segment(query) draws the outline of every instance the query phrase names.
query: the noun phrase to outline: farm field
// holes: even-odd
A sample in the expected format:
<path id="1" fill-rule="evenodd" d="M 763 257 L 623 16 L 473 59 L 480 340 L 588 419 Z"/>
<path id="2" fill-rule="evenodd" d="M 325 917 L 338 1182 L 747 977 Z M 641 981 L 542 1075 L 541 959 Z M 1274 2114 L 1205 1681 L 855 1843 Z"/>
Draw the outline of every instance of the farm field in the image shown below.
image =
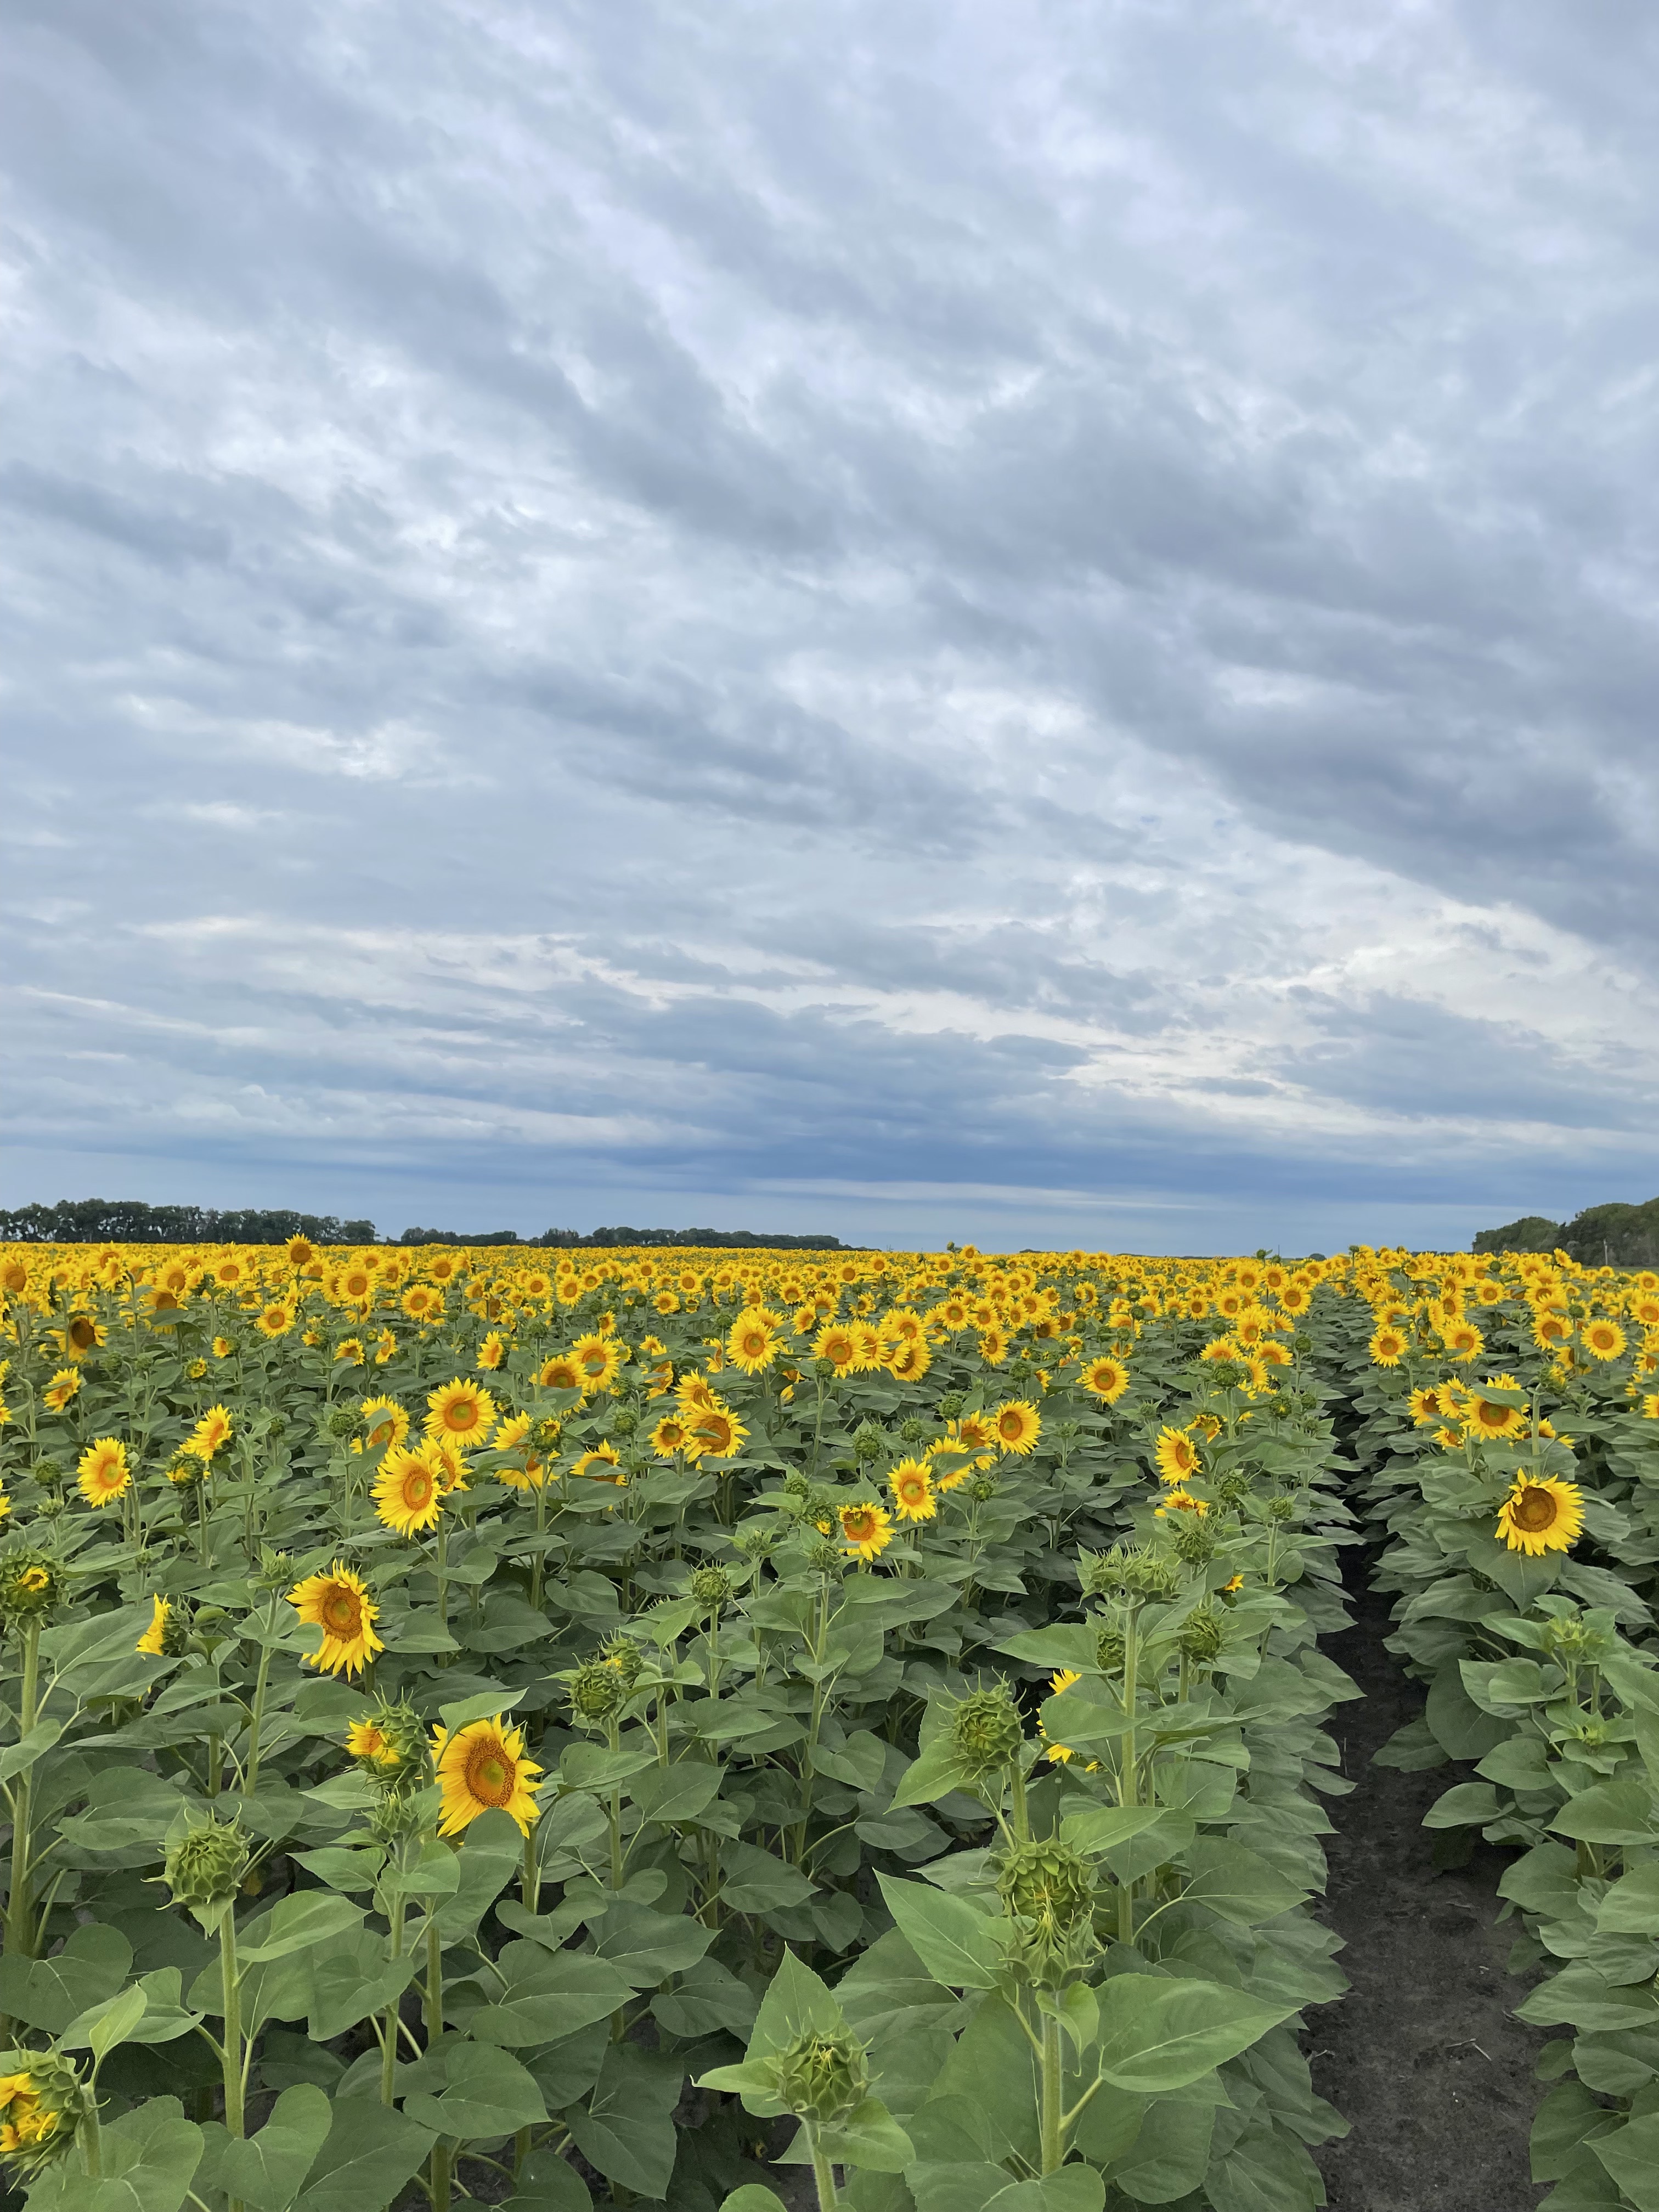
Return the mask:
<path id="1" fill-rule="evenodd" d="M 0 1250 L 6 1903 L 0 1973 L 0 2159 L 34 2212 L 353 2212 L 474 2200 L 548 2212 L 613 2204 L 771 2212 L 781 2203 L 879 2212 L 1301 2212 L 1387 2112 L 1352 2061 L 1352 2116 L 1316 2093 L 1309 2063 L 1348 1986 L 1324 1897 L 1333 1807 L 1396 1778 L 1426 1806 L 1432 1872 L 1501 1852 L 1499 1955 L 1524 1979 L 1540 2079 L 1506 2082 L 1553 2212 L 1659 2208 L 1659 1672 L 1650 1603 L 1659 1554 L 1659 1279 L 1532 1255 L 1172 1261 L 1116 1255 L 313 1248 L 17 1245 Z M 1359 1768 L 1340 1747 L 1389 1693 L 1346 1672 L 1355 1603 L 1389 1607 L 1387 1670 L 1422 1706 Z"/>

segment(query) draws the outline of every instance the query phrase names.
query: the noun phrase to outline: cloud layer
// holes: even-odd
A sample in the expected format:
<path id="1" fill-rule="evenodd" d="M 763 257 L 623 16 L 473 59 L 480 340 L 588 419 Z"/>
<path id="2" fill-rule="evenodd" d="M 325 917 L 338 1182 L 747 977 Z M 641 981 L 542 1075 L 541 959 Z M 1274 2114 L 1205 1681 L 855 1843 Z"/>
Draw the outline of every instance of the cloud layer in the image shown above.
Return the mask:
<path id="1" fill-rule="evenodd" d="M 1659 30 L 1627 9 L 1395 5 L 1351 21 L 1307 5 L 615 7 L 398 0 L 285 9 L 14 0 L 10 148 L 7 903 L 9 1201 L 88 1192 L 306 1206 L 478 1227 L 630 1219 L 1161 1249 L 1454 1241 L 1504 1215 L 1650 1192 L 1659 1044 L 1651 869 L 1659 834 L 1654 351 Z"/>

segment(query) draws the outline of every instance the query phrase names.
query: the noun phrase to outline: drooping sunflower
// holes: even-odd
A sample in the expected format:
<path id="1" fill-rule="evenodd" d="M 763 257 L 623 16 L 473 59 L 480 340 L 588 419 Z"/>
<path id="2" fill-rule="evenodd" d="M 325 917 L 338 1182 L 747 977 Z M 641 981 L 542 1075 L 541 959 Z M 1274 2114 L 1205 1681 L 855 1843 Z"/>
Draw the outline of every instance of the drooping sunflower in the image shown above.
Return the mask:
<path id="1" fill-rule="evenodd" d="M 442 1511 L 442 1488 L 438 1473 L 425 1455 L 396 1445 L 387 1450 L 372 1490 L 377 1512 L 381 1522 L 405 1538 L 416 1535 L 437 1524 Z"/>
<path id="2" fill-rule="evenodd" d="M 1595 1358 L 1605 1362 L 1618 1358 L 1626 1349 L 1627 1340 L 1625 1333 L 1617 1322 L 1605 1317 L 1598 1317 L 1584 1322 L 1580 1333 L 1583 1346 Z"/>
<path id="3" fill-rule="evenodd" d="M 125 1444 L 113 1437 L 104 1437 L 89 1445 L 77 1461 L 77 1486 L 89 1505 L 100 1509 L 120 1497 L 130 1486 L 131 1476 Z"/>
<path id="4" fill-rule="evenodd" d="M 1508 1547 L 1534 1556 L 1570 1548 L 1581 1532 L 1583 1520 L 1581 1492 L 1577 1485 L 1553 1476 L 1533 1476 L 1523 1471 L 1517 1473 L 1514 1486 L 1499 1508 L 1497 1532 Z"/>
<path id="5" fill-rule="evenodd" d="M 356 1572 L 337 1560 L 326 1573 L 307 1577 L 289 1593 L 288 1601 L 295 1606 L 301 1622 L 322 1627 L 325 1641 L 316 1653 L 306 1655 L 304 1662 L 330 1673 L 356 1674 L 385 1646 L 373 1627 L 380 1611 L 368 1594 L 367 1585 Z"/>
<path id="6" fill-rule="evenodd" d="M 851 1552 L 866 1564 L 872 1562 L 892 1540 L 891 1517 L 882 1506 L 871 1501 L 840 1506 L 838 1513 L 842 1538 Z"/>
<path id="7" fill-rule="evenodd" d="M 896 1510 L 902 1521 L 917 1522 L 935 1517 L 937 1510 L 933 1484 L 930 1470 L 926 1462 L 909 1456 L 896 1462 L 888 1474 L 887 1482 Z"/>
<path id="8" fill-rule="evenodd" d="M 1121 1361 L 1109 1356 L 1095 1359 L 1084 1370 L 1080 1378 L 1084 1388 L 1108 1406 L 1115 1405 L 1127 1390 L 1130 1381 L 1129 1370 Z"/>
<path id="9" fill-rule="evenodd" d="M 1160 1477 L 1165 1483 L 1175 1485 L 1182 1483 L 1200 1469 L 1201 1459 L 1198 1446 L 1192 1436 L 1184 1431 L 1166 1425 L 1160 1430 L 1154 1449 L 1154 1459 Z"/>
<path id="10" fill-rule="evenodd" d="M 495 1371 L 502 1365 L 507 1356 L 507 1346 L 505 1340 L 499 1332 L 493 1330 L 487 1334 L 479 1348 L 477 1358 L 477 1367 L 487 1372 Z"/>
<path id="11" fill-rule="evenodd" d="M 445 1837 L 459 1834 L 483 1813 L 495 1808 L 506 1812 L 526 1837 L 539 1812 L 535 1796 L 543 1768 L 525 1755 L 522 1729 L 504 1728 L 502 1715 L 474 1722 L 451 1735 L 441 1725 L 434 1728 L 432 1746 L 435 1773 L 443 1795 L 437 1832 Z"/>
<path id="12" fill-rule="evenodd" d="M 489 1393 L 481 1385 L 459 1376 L 428 1395 L 425 1433 L 460 1442 L 481 1442 L 495 1421 L 496 1407 Z"/>
<path id="13" fill-rule="evenodd" d="M 336 1346 L 333 1356 L 336 1362 L 344 1361 L 356 1366 L 362 1366 L 365 1360 L 365 1349 L 361 1339 L 349 1335 Z"/>
<path id="14" fill-rule="evenodd" d="M 995 1410 L 990 1419 L 994 1442 L 1002 1452 L 1023 1457 L 1030 1455 L 1041 1437 L 1042 1418 L 1030 1401 L 1012 1400 Z"/>

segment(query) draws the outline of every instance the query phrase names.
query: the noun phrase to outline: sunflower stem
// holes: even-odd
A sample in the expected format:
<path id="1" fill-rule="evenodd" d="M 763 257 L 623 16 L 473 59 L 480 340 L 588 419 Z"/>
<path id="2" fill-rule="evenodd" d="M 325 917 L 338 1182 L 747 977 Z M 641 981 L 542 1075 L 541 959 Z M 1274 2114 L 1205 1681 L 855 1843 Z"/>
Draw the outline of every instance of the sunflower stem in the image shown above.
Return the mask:
<path id="1" fill-rule="evenodd" d="M 1064 2158 L 1063 2100 L 1063 2068 L 1060 2024 L 1051 2013 L 1044 2011 L 1042 2020 L 1041 2078 L 1041 2175 L 1046 2176 L 1059 2170 Z"/>
<path id="2" fill-rule="evenodd" d="M 386 2009 L 382 2045 L 381 2100 L 388 2108 L 394 2104 L 398 2043 L 400 2024 L 400 2001 L 395 1997 Z M 391 1959 L 395 1961 L 402 1957 L 406 1899 L 401 1889 L 391 1903 Z M 400 1846 L 398 1856 L 399 1870 L 404 1871 L 407 1859 L 407 1845 Z"/>
<path id="3" fill-rule="evenodd" d="M 222 2075 L 224 2097 L 224 2123 L 228 2134 L 238 2140 L 245 2135 L 245 2104 L 240 1982 L 233 1899 L 227 1901 L 219 1924 L 223 2024 Z"/>
<path id="4" fill-rule="evenodd" d="M 262 1751 L 261 1741 L 271 1652 L 270 1638 L 275 1625 L 271 1616 L 272 1604 L 268 1601 L 264 1626 L 264 1634 L 253 1698 L 246 1771 L 243 1784 L 244 1795 L 252 1796 L 257 1792 Z"/>
<path id="5" fill-rule="evenodd" d="M 817 2123 L 809 2118 L 804 2120 L 817 2195 L 819 2212 L 839 2212 L 842 2202 L 831 2160 L 821 2147 Z"/>
<path id="6" fill-rule="evenodd" d="M 28 1955 L 33 1948 L 33 1929 L 28 1896 L 31 1836 L 31 1767 L 26 1767 L 15 1778 L 12 1790 L 13 1832 L 10 1879 L 7 1908 L 5 1951 L 14 1955 Z M 23 1667 L 19 1703 L 19 1741 L 25 1740 L 36 1726 L 38 1710 L 40 1620 L 38 1615 L 27 1619 L 23 1632 Z"/>

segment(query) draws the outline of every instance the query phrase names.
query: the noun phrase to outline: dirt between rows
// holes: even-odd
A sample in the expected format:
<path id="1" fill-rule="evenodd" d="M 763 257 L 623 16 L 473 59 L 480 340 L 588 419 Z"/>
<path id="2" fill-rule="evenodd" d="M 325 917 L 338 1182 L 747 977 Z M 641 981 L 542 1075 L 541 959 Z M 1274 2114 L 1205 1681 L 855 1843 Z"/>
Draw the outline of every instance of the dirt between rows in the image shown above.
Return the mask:
<path id="1" fill-rule="evenodd" d="M 1466 1868 L 1437 1873 L 1423 1816 L 1443 1791 L 1472 1771 L 1454 1765 L 1413 1774 L 1370 1764 L 1374 1751 L 1423 1710 L 1423 1694 L 1385 1649 L 1389 1601 L 1369 1589 L 1370 1556 L 1357 1548 L 1347 1554 L 1346 1578 L 1354 1626 L 1320 1646 L 1351 1674 L 1364 1696 L 1335 1709 L 1326 1725 L 1343 1751 L 1343 1773 L 1358 1785 L 1349 1796 L 1326 1801 L 1338 1832 L 1326 1839 L 1330 1881 L 1321 1917 L 1346 1940 L 1339 1960 L 1352 1986 L 1340 2001 L 1307 2014 L 1315 2087 L 1352 2122 L 1347 2137 L 1316 2151 L 1333 2212 L 1533 2212 L 1546 2191 L 1528 2179 L 1528 2136 L 1541 2090 L 1532 2072 L 1544 2037 L 1512 2016 L 1528 1986 L 1506 1973 L 1504 1960 L 1519 1922 L 1496 1927 L 1497 1883 L 1511 1855 L 1480 1844 Z"/>

